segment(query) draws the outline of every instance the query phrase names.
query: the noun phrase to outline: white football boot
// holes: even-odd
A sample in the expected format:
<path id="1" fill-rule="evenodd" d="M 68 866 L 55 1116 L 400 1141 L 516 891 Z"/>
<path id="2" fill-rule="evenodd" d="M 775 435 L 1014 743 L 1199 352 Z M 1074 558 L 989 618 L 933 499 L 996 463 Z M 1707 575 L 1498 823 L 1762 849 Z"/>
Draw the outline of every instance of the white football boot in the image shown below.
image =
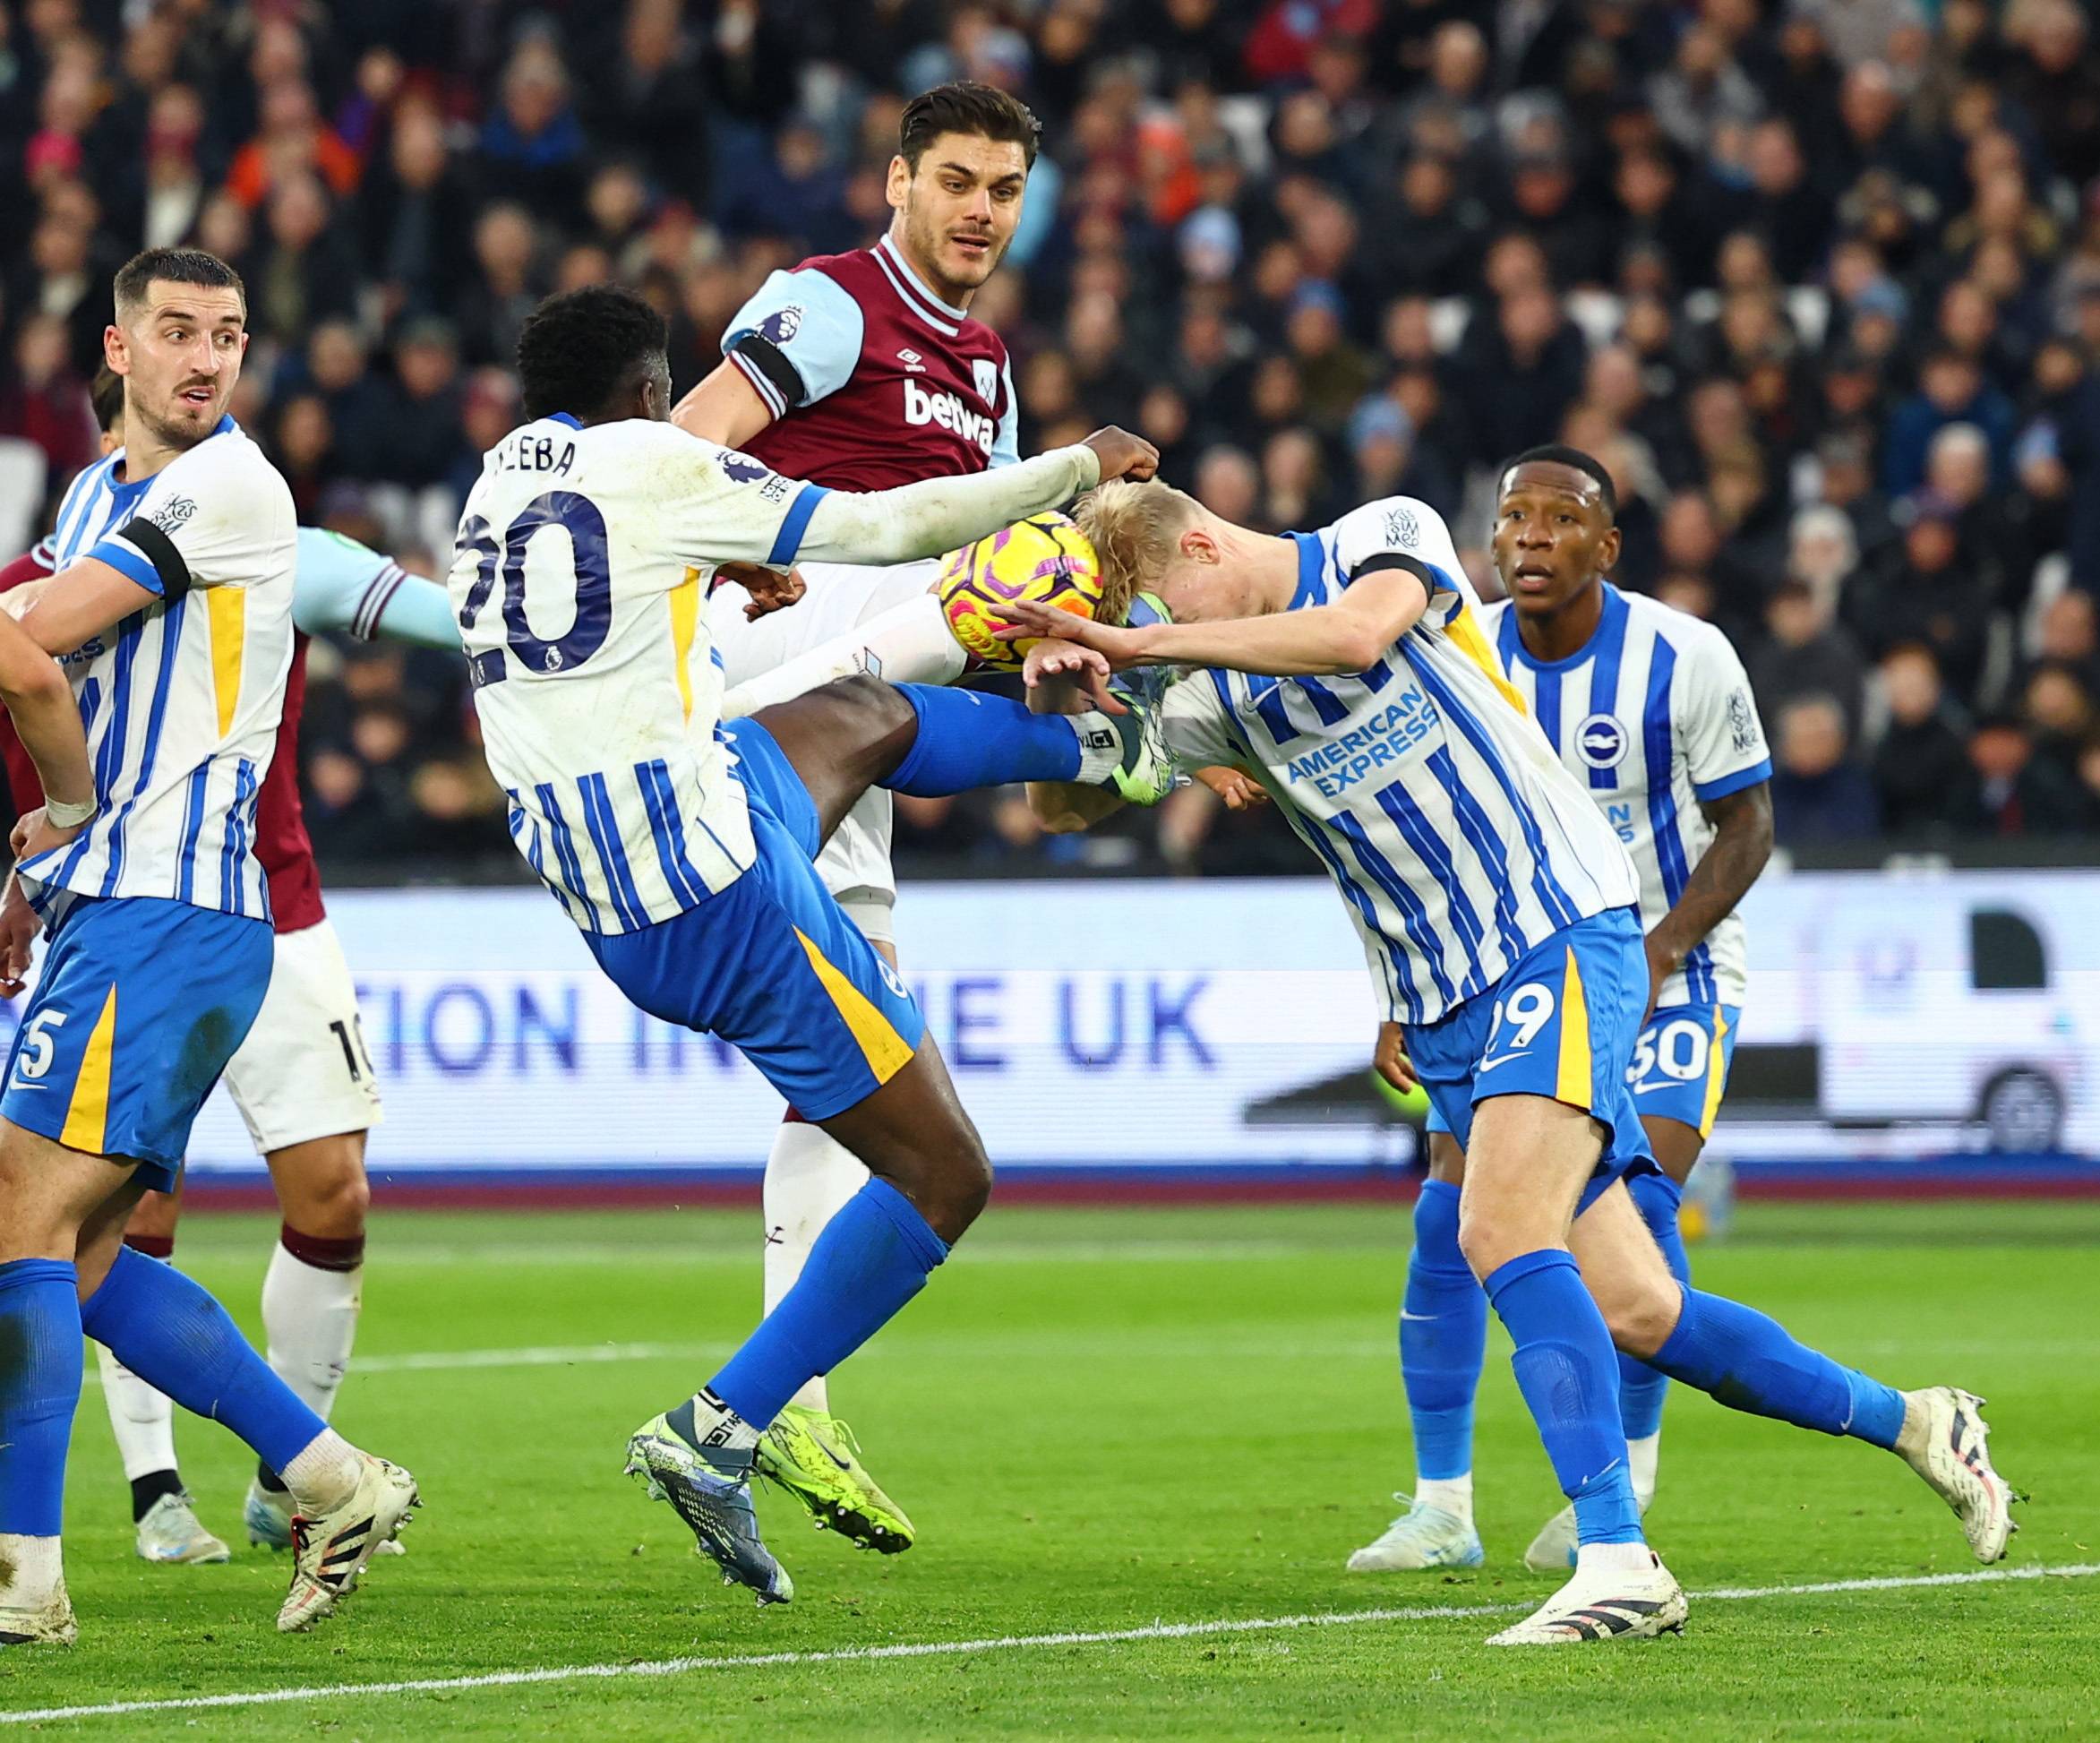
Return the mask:
<path id="1" fill-rule="evenodd" d="M 421 1499 L 414 1479 L 407 1472 L 373 1455 L 360 1453 L 362 1469 L 357 1484 L 339 1505 L 316 1514 L 294 1513 L 290 1526 L 295 1559 L 291 1586 L 277 1618 L 280 1632 L 304 1631 L 331 1612 L 340 1600 L 353 1590 L 377 1550 L 407 1524 Z"/>
<path id="2" fill-rule="evenodd" d="M 2019 1497 L 1993 1469 L 1988 1452 L 1989 1430 L 1981 1414 L 1984 1399 L 1959 1388 L 1941 1387 L 1904 1393 L 1907 1414 L 1895 1449 L 1956 1513 L 1976 1559 L 1987 1564 L 2002 1559 L 2017 1524 L 2010 1516 L 2010 1507 Z"/>
<path id="3" fill-rule="evenodd" d="M 136 1524 L 135 1549 L 139 1558 L 155 1563 L 186 1565 L 225 1563 L 231 1558 L 227 1545 L 201 1524 L 185 1491 L 161 1495 Z"/>
<path id="4" fill-rule="evenodd" d="M 1412 1571 L 1443 1567 L 1470 1568 L 1483 1565 L 1484 1550 L 1475 1526 L 1450 1513 L 1395 1492 L 1393 1499 L 1408 1503 L 1410 1510 L 1394 1520 L 1379 1538 L 1351 1554 L 1346 1565 L 1350 1572 Z"/>
<path id="5" fill-rule="evenodd" d="M 1676 1580 L 1650 1550 L 1647 1569 L 1581 1568 L 1533 1615 L 1490 1637 L 1487 1644 L 1496 1646 L 1555 1645 L 1638 1639 L 1682 1631 L 1687 1614 L 1686 1596 Z"/>

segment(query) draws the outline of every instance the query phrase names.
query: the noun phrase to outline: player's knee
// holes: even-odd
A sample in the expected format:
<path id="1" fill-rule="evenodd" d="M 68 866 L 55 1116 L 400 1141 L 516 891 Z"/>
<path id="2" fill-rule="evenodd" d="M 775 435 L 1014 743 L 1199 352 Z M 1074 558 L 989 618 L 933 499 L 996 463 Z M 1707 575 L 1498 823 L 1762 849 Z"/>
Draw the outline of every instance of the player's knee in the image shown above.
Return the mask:
<path id="1" fill-rule="evenodd" d="M 359 1146 L 353 1140 L 324 1140 L 303 1148 L 295 1164 L 279 1168 L 279 1189 L 286 1222 L 301 1232 L 328 1240 L 355 1239 L 364 1234 L 370 1205 L 370 1188 Z"/>
<path id="2" fill-rule="evenodd" d="M 1674 1280 L 1666 1278 L 1667 1289 L 1652 1281 L 1598 1294 L 1598 1303 L 1610 1332 L 1616 1348 L 1641 1361 L 1654 1355 L 1667 1342 L 1682 1310 L 1682 1296 Z"/>

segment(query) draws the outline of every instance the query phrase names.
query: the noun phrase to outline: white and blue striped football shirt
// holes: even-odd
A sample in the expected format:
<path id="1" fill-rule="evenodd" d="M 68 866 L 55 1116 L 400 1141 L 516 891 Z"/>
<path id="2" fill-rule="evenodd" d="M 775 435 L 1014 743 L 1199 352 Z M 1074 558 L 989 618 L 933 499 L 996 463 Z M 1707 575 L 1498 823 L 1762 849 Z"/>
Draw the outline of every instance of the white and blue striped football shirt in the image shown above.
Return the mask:
<path id="1" fill-rule="evenodd" d="M 1731 644 L 1718 628 L 1646 597 L 1626 595 L 1607 583 L 1603 617 L 1587 646 L 1557 663 L 1536 660 L 1522 648 L 1516 613 L 1507 601 L 1485 608 L 1484 622 L 1513 684 L 1523 694 L 1546 737 L 1630 853 L 1640 877 L 1642 926 L 1651 930 L 1676 903 L 1716 834 L 1701 805 L 1770 778 L 1770 754 L 1745 673 Z M 1742 1004 L 1746 994 L 1746 946 L 1743 922 L 1733 912 L 1688 954 L 1681 969 L 1659 990 L 1658 1006 Z"/>
<path id="2" fill-rule="evenodd" d="M 45 913 L 56 889 L 98 897 L 157 897 L 267 920 L 267 881 L 253 854 L 257 796 L 275 750 L 293 644 L 292 605 L 297 518 L 287 485 L 260 450 L 227 416 L 214 434 L 145 481 L 125 481 L 122 449 L 81 474 L 65 494 L 47 551 L 57 571 L 88 555 L 109 563 L 161 598 L 61 659 L 82 713 L 100 810 L 75 840 L 22 863 L 24 884 Z M 188 588 L 168 601 L 163 571 L 174 564 L 187 571 Z"/>
<path id="3" fill-rule="evenodd" d="M 1318 534 L 1295 534 L 1300 569 L 1292 609 L 1334 602 L 1367 560 L 1392 552 L 1424 563 L 1436 581 L 1427 613 L 1374 667 L 1351 678 L 1274 678 L 1213 669 L 1191 674 L 1170 691 L 1161 716 L 1169 744 L 1186 765 L 1239 765 L 1262 781 L 1293 829 L 1323 862 L 1344 895 L 1391 1018 L 1419 1026 L 1495 987 L 1528 949 L 1580 919 L 1637 902 L 1635 872 L 1613 832 L 1537 731 L 1481 629 L 1478 601 L 1442 519 L 1423 502 L 1397 496 L 1365 505 Z"/>

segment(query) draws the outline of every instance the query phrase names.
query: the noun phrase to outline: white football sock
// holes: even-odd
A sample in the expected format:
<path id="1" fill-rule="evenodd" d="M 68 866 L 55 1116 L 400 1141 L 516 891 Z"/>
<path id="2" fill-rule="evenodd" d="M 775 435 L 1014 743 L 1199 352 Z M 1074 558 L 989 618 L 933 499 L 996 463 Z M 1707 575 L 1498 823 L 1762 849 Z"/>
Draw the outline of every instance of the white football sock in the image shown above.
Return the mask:
<path id="1" fill-rule="evenodd" d="M 735 686 L 723 698 L 723 719 L 739 718 L 830 683 L 863 672 L 892 683 L 950 683 L 965 671 L 967 656 L 949 628 L 939 600 L 929 592 L 890 608 L 851 631 Z"/>
<path id="2" fill-rule="evenodd" d="M 1451 1515 L 1470 1526 L 1473 1522 L 1473 1479 L 1470 1472 L 1457 1478 L 1442 1480 L 1417 1479 L 1413 1498 L 1419 1504 Z"/>
<path id="3" fill-rule="evenodd" d="M 1638 1504 L 1644 1514 L 1651 1504 L 1657 1489 L 1660 1433 L 1659 1430 L 1655 1435 L 1628 1442 L 1629 1473 Z"/>
<path id="4" fill-rule="evenodd" d="M 1122 736 L 1110 717 L 1097 709 L 1066 717 L 1079 739 L 1080 768 L 1072 778 L 1075 784 L 1092 785 L 1105 782 L 1121 768 L 1124 753 Z"/>
<path id="5" fill-rule="evenodd" d="M 261 1310 L 269 1365 L 316 1414 L 328 1419 L 351 1353 L 361 1305 L 362 1265 L 347 1270 L 324 1268 L 307 1262 L 288 1250 L 281 1240 L 273 1250 L 262 1288 Z"/>
<path id="6" fill-rule="evenodd" d="M 777 1129 L 764 1175 L 764 1308 L 769 1315 L 799 1277 L 814 1242 L 828 1222 L 869 1180 L 869 1171 L 853 1154 L 818 1125 L 787 1120 Z M 798 1390 L 789 1404 L 829 1412 L 826 1377 L 817 1375 Z"/>
<path id="7" fill-rule="evenodd" d="M 172 1430 L 174 1406 L 171 1400 L 125 1368 L 106 1346 L 97 1342 L 95 1346 L 107 1411 L 127 1481 L 177 1468 Z"/>
<path id="8" fill-rule="evenodd" d="M 315 1515 L 340 1503 L 356 1485 L 362 1473 L 362 1455 L 333 1429 L 326 1429 L 287 1464 L 281 1474 L 300 1512 Z"/>
<path id="9" fill-rule="evenodd" d="M 24 1609 L 37 1609 L 51 1598 L 60 1582 L 63 1570 L 60 1537 L 30 1536 L 14 1533 L 0 1533 L 0 1565 L 13 1570 L 0 1584 L 0 1604 Z"/>
<path id="10" fill-rule="evenodd" d="M 1628 1543 L 1584 1543 L 1578 1546 L 1577 1571 L 1649 1572 L 1654 1565 L 1653 1553 L 1643 1541 Z"/>

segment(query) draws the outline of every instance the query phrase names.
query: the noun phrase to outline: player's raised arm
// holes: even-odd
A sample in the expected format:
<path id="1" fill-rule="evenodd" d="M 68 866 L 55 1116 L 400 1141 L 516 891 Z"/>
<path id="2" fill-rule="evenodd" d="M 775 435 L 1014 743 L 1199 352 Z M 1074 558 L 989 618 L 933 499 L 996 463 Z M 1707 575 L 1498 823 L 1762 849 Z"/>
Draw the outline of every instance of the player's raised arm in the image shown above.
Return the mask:
<path id="1" fill-rule="evenodd" d="M 670 420 L 691 434 L 727 448 L 740 448 L 765 429 L 776 415 L 739 366 L 726 357 L 676 404 Z"/>
<path id="2" fill-rule="evenodd" d="M 793 556 L 866 563 L 899 562 L 942 554 L 1038 512 L 1051 509 L 1101 483 L 1124 477 L 1147 479 L 1155 473 L 1159 456 L 1150 442 L 1111 426 L 1077 443 L 977 475 L 931 479 L 876 493 L 824 492 L 812 506 Z"/>
<path id="3" fill-rule="evenodd" d="M 461 651 L 460 633 L 445 588 L 437 582 L 412 573 L 355 539 L 322 528 L 300 529 L 293 605 L 294 625 L 306 634 L 343 631 L 360 640 L 386 639 L 452 653 Z"/>
<path id="4" fill-rule="evenodd" d="M 1055 621 L 1066 615 L 1020 601 L 1000 606 L 1015 626 L 1003 633 L 1013 639 L 1056 634 L 1104 656 L 1115 671 L 1146 665 L 1186 665 L 1281 676 L 1344 676 L 1367 671 L 1420 619 L 1428 603 L 1430 586 L 1405 560 L 1359 571 L 1347 593 L 1333 604 L 1269 614 L 1208 622 L 1161 623 L 1140 628 Z"/>

